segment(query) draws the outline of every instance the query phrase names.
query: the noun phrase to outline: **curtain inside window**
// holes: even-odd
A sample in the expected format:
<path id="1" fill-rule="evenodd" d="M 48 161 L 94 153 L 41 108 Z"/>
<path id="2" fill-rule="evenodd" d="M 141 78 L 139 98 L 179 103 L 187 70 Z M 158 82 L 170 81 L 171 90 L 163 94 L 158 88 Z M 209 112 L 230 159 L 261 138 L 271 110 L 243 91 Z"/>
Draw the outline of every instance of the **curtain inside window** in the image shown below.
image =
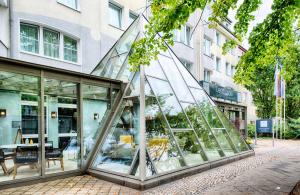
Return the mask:
<path id="1" fill-rule="evenodd" d="M 25 24 L 21 24 L 20 27 L 20 38 L 21 50 L 30 52 L 34 53 L 38 53 L 39 51 L 38 31 L 38 27 L 36 26 L 29 25 Z"/>
<path id="2" fill-rule="evenodd" d="M 77 41 L 69 37 L 65 36 L 64 37 L 64 60 L 75 62 L 77 62 Z"/>
<path id="3" fill-rule="evenodd" d="M 44 55 L 47 56 L 55 58 L 59 58 L 59 33 L 57 32 L 52 31 L 44 29 L 43 34 L 43 38 L 44 44 L 43 42 L 44 48 Z"/>

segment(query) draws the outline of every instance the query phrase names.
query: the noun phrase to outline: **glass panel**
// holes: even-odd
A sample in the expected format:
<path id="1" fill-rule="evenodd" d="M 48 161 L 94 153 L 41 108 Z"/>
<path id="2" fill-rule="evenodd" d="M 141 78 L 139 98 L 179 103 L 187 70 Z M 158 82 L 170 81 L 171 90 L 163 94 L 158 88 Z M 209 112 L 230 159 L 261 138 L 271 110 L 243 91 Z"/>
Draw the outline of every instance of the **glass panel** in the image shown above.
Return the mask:
<path id="1" fill-rule="evenodd" d="M 139 102 L 139 98 L 131 93 L 135 91 L 129 89 L 127 93 L 128 93 L 129 98 L 123 99 L 121 106 L 113 122 L 108 134 L 104 139 L 103 144 L 100 149 L 93 164 L 94 168 L 105 169 L 111 171 L 127 174 L 129 174 L 133 161 L 133 159 L 139 147 L 139 126 L 140 128 L 139 113 L 140 109 Z M 136 88 L 135 83 L 133 83 L 133 88 Z"/>
<path id="2" fill-rule="evenodd" d="M 77 0 L 59 0 L 57 1 L 65 5 L 74 9 L 77 9 Z"/>
<path id="3" fill-rule="evenodd" d="M 205 120 L 201 114 L 199 109 L 198 106 L 194 105 L 195 104 L 182 103 L 182 105 L 189 119 L 190 120 L 199 139 L 202 144 L 202 148 L 203 148 L 209 160 L 215 160 L 220 158 L 224 155 L 221 149 L 218 145 L 216 140 L 205 121 Z"/>
<path id="4" fill-rule="evenodd" d="M 129 71 L 129 65 L 127 60 L 123 63 L 129 53 L 132 44 L 136 38 L 139 32 L 139 28 L 137 26 L 139 19 L 137 19 L 133 25 L 131 25 L 129 29 L 122 36 L 114 48 L 111 49 L 107 55 L 106 55 L 92 72 L 91 74 L 94 75 L 106 77 L 115 79 L 117 76 L 117 79 L 121 79 L 122 81 L 127 82 L 132 78 L 133 73 Z M 114 61 L 111 60 L 114 59 Z M 117 59 L 120 58 L 122 59 Z"/>
<path id="5" fill-rule="evenodd" d="M 165 80 L 166 80 L 166 78 L 163 72 L 161 67 L 158 62 L 159 61 L 156 61 L 152 60 L 149 66 L 146 66 L 145 70 L 145 74 L 151 76 Z"/>
<path id="6" fill-rule="evenodd" d="M 150 77 L 147 77 L 148 80 L 154 92 L 155 93 L 162 108 L 162 110 L 166 117 L 169 123 L 171 128 L 186 128 L 191 129 L 190 125 L 189 125 L 185 115 L 172 90 L 168 82 Z"/>
<path id="7" fill-rule="evenodd" d="M 148 152 L 146 151 L 147 152 L 146 155 L 146 177 L 149 177 L 156 174 L 155 171 L 155 169 L 150 159 Z M 137 159 L 134 166 L 133 165 L 133 169 L 131 175 L 133 175 L 139 177 L 139 151 L 137 154 Z"/>
<path id="8" fill-rule="evenodd" d="M 201 109 L 206 119 L 212 128 L 223 128 L 223 126 L 214 109 L 214 104 L 209 98 L 203 90 L 191 88 L 191 91 L 193 95 Z"/>
<path id="9" fill-rule="evenodd" d="M 129 14 L 129 23 L 131 24 L 138 16 L 136 14 L 130 13 Z"/>
<path id="10" fill-rule="evenodd" d="M 77 62 L 77 41 L 69 37 L 65 36 L 64 37 L 64 60 L 75 62 Z"/>
<path id="11" fill-rule="evenodd" d="M 47 56 L 55 58 L 59 58 L 59 45 L 60 43 L 59 38 L 59 34 L 60 33 L 45 29 L 44 28 L 43 33 L 44 55 Z"/>
<path id="12" fill-rule="evenodd" d="M 241 136 L 238 131 L 233 125 L 218 108 L 216 108 L 216 110 L 221 119 L 222 120 L 225 127 L 230 136 L 230 137 L 239 151 L 245 151 L 249 150 L 249 148 L 242 137 Z"/>
<path id="13" fill-rule="evenodd" d="M 48 120 L 48 134 L 45 139 L 46 174 L 67 171 L 71 170 L 78 169 L 80 165 L 80 147 L 79 136 L 77 132 L 77 120 L 78 122 L 77 113 L 77 83 L 62 81 L 54 79 L 50 79 L 44 78 L 45 88 L 44 92 L 48 101 L 44 104 L 49 108 L 45 114 Z"/>
<path id="14" fill-rule="evenodd" d="M 39 107 L 40 95 L 39 97 L 40 90 L 39 86 L 40 80 L 38 77 L 2 71 L 0 71 L 0 165 L 1 169 L 0 174 L 0 182 L 9 180 L 25 178 L 41 175 L 40 154 L 40 146 L 39 148 L 40 141 L 38 136 L 39 126 Z M 23 94 L 30 94 L 30 97 L 26 97 L 22 98 Z M 15 168 L 17 170 L 15 175 L 12 171 Z"/>
<path id="15" fill-rule="evenodd" d="M 121 108 L 114 121 L 109 133 L 105 139 L 103 144 L 94 162 L 94 167 L 101 169 L 105 169 L 111 171 L 127 174 L 129 174 L 130 169 L 136 150 L 139 146 L 139 109 L 139 102 L 137 98 L 132 99 L 123 100 Z"/>
<path id="16" fill-rule="evenodd" d="M 121 19 L 122 9 L 119 7 L 111 3 L 109 3 L 109 24 L 110 24 L 118 28 L 121 28 Z"/>
<path id="17" fill-rule="evenodd" d="M 39 27 L 37 26 L 32 25 L 24 24 L 21 23 L 20 28 L 20 38 L 21 50 L 34 53 L 39 53 Z"/>
<path id="18" fill-rule="evenodd" d="M 184 67 L 183 63 L 181 63 L 177 57 L 176 57 L 172 51 L 170 51 L 170 53 L 178 68 L 185 80 L 188 86 L 190 86 L 196 88 L 200 88 L 200 86 L 197 81 L 196 81 L 188 70 Z"/>
<path id="19" fill-rule="evenodd" d="M 83 151 L 84 159 L 86 159 L 89 153 L 94 147 L 96 140 L 97 135 L 99 134 L 102 129 L 103 124 L 109 112 L 111 101 L 109 88 L 107 88 L 96 86 L 82 84 L 83 98 L 83 114 L 82 118 L 83 122 L 83 144 L 84 146 Z"/>
<path id="20" fill-rule="evenodd" d="M 191 130 L 187 131 L 175 131 L 174 134 L 177 142 L 179 146 L 182 151 L 184 157 L 187 164 L 190 166 L 196 165 L 204 162 L 203 158 L 202 157 L 203 154 L 201 150 L 200 146 L 196 137 L 193 131 Z"/>
<path id="21" fill-rule="evenodd" d="M 117 55 L 117 51 L 112 54 L 116 54 L 116 56 L 110 58 L 107 63 L 102 72 L 100 76 L 106 77 L 114 79 L 116 78 L 128 54 L 129 53 L 124 53 L 120 55 Z"/>
<path id="22" fill-rule="evenodd" d="M 146 127 L 146 132 L 147 148 L 150 156 L 158 172 L 161 173 L 177 169 L 184 166 L 183 158 L 181 157 L 175 142 L 167 125 L 160 110 L 155 97 L 151 96 L 146 96 L 146 107 L 145 111 Z"/>
<path id="23" fill-rule="evenodd" d="M 226 156 L 230 156 L 234 154 L 236 152 L 233 149 L 233 147 L 235 146 L 231 145 L 231 141 L 225 129 L 212 129 L 212 130 L 214 133 L 217 139 L 219 144 L 221 145 L 222 149 L 224 152 Z"/>
<path id="24" fill-rule="evenodd" d="M 194 102 L 194 100 L 181 75 L 172 59 L 161 55 L 158 56 L 159 60 L 159 61 L 166 74 L 168 79 L 174 90 L 179 100 L 184 101 L 190 102 Z"/>

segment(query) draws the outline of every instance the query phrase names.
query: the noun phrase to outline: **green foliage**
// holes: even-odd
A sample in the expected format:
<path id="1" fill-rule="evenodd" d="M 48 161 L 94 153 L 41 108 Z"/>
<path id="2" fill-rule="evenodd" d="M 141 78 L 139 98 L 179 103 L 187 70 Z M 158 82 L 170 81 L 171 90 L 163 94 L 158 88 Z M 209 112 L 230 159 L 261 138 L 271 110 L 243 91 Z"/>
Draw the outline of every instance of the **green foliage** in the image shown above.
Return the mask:
<path id="1" fill-rule="evenodd" d="M 299 139 L 300 137 L 300 118 L 296 119 L 290 119 L 288 123 L 288 129 L 287 127 L 285 134 L 284 132 L 284 137 L 287 139 Z"/>
<path id="2" fill-rule="evenodd" d="M 248 138 L 254 138 L 255 136 L 255 125 L 253 124 L 248 124 L 247 128 L 248 134 Z"/>

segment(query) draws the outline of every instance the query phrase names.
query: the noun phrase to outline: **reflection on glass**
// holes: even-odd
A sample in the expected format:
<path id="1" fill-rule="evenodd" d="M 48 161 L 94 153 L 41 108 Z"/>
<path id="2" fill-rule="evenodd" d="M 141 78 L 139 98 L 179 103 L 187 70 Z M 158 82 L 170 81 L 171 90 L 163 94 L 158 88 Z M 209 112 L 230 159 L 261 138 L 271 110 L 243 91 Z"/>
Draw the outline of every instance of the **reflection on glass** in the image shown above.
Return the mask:
<path id="1" fill-rule="evenodd" d="M 200 86 L 198 82 L 192 77 L 191 73 L 189 73 L 189 72 L 179 60 L 174 54 L 171 50 L 170 53 L 177 66 L 183 77 L 188 86 L 190 86 L 196 88 L 200 88 Z"/>
<path id="2" fill-rule="evenodd" d="M 44 86 L 45 90 L 44 92 L 47 97 L 47 101 L 45 103 L 48 109 L 45 113 L 48 121 L 47 125 L 48 133 L 45 139 L 45 144 L 46 174 L 78 169 L 80 165 L 80 149 L 79 136 L 77 132 L 77 123 L 78 119 L 77 114 L 78 109 L 77 108 L 77 83 L 45 78 L 44 81 Z"/>
<path id="3" fill-rule="evenodd" d="M 221 119 L 222 120 L 225 127 L 230 136 L 230 137 L 235 144 L 235 145 L 239 151 L 245 151 L 249 150 L 249 148 L 242 137 L 241 136 L 238 131 L 233 125 L 225 116 L 217 107 L 216 110 Z"/>
<path id="4" fill-rule="evenodd" d="M 233 148 L 234 148 L 234 146 L 231 141 L 225 129 L 212 129 L 213 132 L 217 139 L 219 144 L 221 145 L 222 149 L 224 152 L 226 156 L 230 156 L 234 154 L 235 152 Z"/>
<path id="5" fill-rule="evenodd" d="M 146 74 L 150 76 L 151 76 L 165 80 L 166 80 L 166 78 L 162 70 L 160 65 L 159 65 L 158 61 L 156 61 L 152 60 L 149 66 L 146 66 L 145 70 L 145 74 Z"/>
<path id="6" fill-rule="evenodd" d="M 184 166 L 183 160 L 176 146 L 175 141 L 172 137 L 170 130 L 169 130 L 161 112 L 160 113 L 159 107 L 156 101 L 156 98 L 152 96 L 148 96 L 146 99 L 146 107 L 145 111 L 146 127 L 146 132 L 147 148 L 150 156 L 156 168 L 158 173 L 161 173 L 177 169 Z"/>
<path id="7" fill-rule="evenodd" d="M 139 103 L 137 98 L 123 100 L 122 107 L 114 121 L 112 126 L 108 135 L 105 139 L 101 149 L 95 160 L 94 165 L 96 168 L 108 170 L 121 173 L 129 174 L 130 168 L 132 164 L 134 156 L 137 150 L 139 144 L 138 140 L 139 128 Z"/>
<path id="8" fill-rule="evenodd" d="M 192 88 L 190 88 L 193 95 L 196 100 L 197 103 L 200 107 L 206 119 L 212 128 L 223 128 L 223 126 L 214 109 L 214 104 L 209 98 L 203 90 Z"/>
<path id="9" fill-rule="evenodd" d="M 36 176 L 40 176 L 41 174 L 39 139 L 38 133 L 39 129 L 39 103 L 40 99 L 39 94 L 40 91 L 39 86 L 40 78 L 33 76 L 2 71 L 0 71 L 0 110 L 1 114 L 0 119 L 0 165 L 1 169 L 0 174 L 0 182 L 9 180 L 25 178 Z M 10 171 L 15 169 L 15 171 Z"/>
<path id="10" fill-rule="evenodd" d="M 198 106 L 194 105 L 195 104 L 182 103 L 182 105 L 185 110 L 188 117 L 192 124 L 195 131 L 198 136 L 199 139 L 202 144 L 203 149 L 205 152 L 208 158 L 208 160 L 215 160 L 220 158 L 224 156 L 224 154 L 221 149 L 218 145 L 216 140 L 205 121 L 199 110 Z"/>
<path id="11" fill-rule="evenodd" d="M 151 161 L 149 155 L 147 151 L 146 152 L 146 177 L 149 177 L 156 174 L 156 170 Z M 139 177 L 139 153 L 138 151 L 136 160 L 135 162 L 135 166 L 134 164 L 133 169 L 131 175 L 133 175 L 137 177 Z"/>
<path id="12" fill-rule="evenodd" d="M 180 101 L 193 102 L 194 102 L 193 98 L 180 73 L 176 67 L 176 66 L 173 60 L 170 58 L 160 55 L 158 56 L 159 60 L 159 61 L 166 74 L 169 81 L 175 92 L 175 93 Z"/>
<path id="13" fill-rule="evenodd" d="M 171 128 L 187 128 L 191 129 L 190 125 L 189 125 L 185 115 L 172 90 L 168 82 L 150 77 L 147 77 L 151 87 L 156 95 L 161 106 L 162 110 L 165 115 L 166 116 Z"/>
<path id="14" fill-rule="evenodd" d="M 190 166 L 196 165 L 201 163 L 205 160 L 202 157 L 203 153 L 201 153 L 201 148 L 193 131 L 191 130 L 187 131 L 175 131 L 174 134 L 177 142 L 182 152 L 186 163 Z"/>
<path id="15" fill-rule="evenodd" d="M 83 146 L 84 144 L 83 154 L 85 160 L 90 151 L 94 148 L 96 137 L 100 132 L 102 125 L 108 114 L 110 107 L 111 100 L 110 95 L 109 88 L 107 88 L 96 86 L 82 84 L 83 98 L 83 114 L 82 118 L 83 122 Z"/>

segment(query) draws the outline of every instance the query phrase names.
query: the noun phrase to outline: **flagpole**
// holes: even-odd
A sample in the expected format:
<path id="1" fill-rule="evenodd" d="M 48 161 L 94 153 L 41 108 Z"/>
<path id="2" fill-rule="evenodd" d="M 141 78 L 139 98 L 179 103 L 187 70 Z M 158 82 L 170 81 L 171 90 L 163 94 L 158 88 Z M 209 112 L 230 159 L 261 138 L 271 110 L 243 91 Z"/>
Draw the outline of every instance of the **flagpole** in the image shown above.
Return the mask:
<path id="1" fill-rule="evenodd" d="M 286 125 L 286 98 L 285 94 L 286 86 L 284 82 L 285 87 L 284 88 L 284 106 L 283 104 L 284 108 L 284 111 L 283 109 L 284 115 L 284 120 L 283 135 L 283 139 L 285 139 L 285 135 Z"/>

